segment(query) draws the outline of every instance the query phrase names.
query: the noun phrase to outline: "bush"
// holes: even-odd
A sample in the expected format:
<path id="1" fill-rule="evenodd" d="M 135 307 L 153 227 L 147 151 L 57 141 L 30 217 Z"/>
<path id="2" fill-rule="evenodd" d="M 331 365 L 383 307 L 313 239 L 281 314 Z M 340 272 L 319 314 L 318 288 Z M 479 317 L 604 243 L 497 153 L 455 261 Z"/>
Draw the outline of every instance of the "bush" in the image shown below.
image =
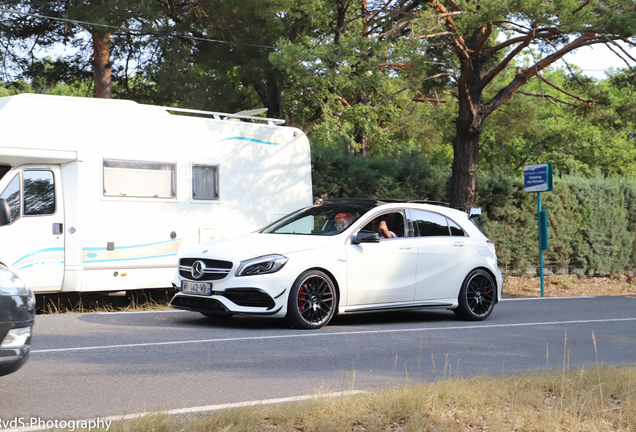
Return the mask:
<path id="1" fill-rule="evenodd" d="M 564 270 L 569 273 L 589 274 L 598 273 L 611 274 L 628 272 L 634 269 L 636 262 L 636 181 L 617 177 L 609 178 L 598 174 L 590 177 L 567 175 L 554 178 L 554 191 L 541 194 L 542 208 L 548 211 L 549 236 L 549 250 L 544 252 L 546 266 L 554 272 Z M 432 165 L 424 155 L 418 152 L 402 153 L 393 157 L 364 157 L 350 153 L 345 143 L 338 145 L 313 148 L 313 187 L 315 198 L 373 198 L 448 201 L 451 167 Z M 525 193 L 522 176 L 496 172 L 478 175 L 476 204 L 484 210 L 478 223 L 484 234 L 496 243 L 499 265 L 507 271 L 524 272 L 538 263 L 537 193 Z"/>

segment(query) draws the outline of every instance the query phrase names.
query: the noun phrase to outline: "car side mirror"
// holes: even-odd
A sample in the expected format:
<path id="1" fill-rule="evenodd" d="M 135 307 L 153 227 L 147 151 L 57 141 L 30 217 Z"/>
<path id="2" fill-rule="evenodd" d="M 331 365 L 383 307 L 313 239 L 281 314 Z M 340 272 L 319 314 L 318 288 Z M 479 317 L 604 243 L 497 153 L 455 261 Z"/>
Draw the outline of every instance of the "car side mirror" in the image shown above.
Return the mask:
<path id="1" fill-rule="evenodd" d="M 379 243 L 380 239 L 379 234 L 371 231 L 359 231 L 356 235 L 352 236 L 351 239 L 352 244 L 369 243 Z"/>
<path id="2" fill-rule="evenodd" d="M 10 208 L 5 198 L 0 198 L 0 226 L 9 224 L 11 221 L 11 215 Z"/>
<path id="3" fill-rule="evenodd" d="M 482 212 L 481 209 L 482 208 L 472 207 L 470 210 L 469 215 L 469 219 L 472 219 L 480 216 Z"/>

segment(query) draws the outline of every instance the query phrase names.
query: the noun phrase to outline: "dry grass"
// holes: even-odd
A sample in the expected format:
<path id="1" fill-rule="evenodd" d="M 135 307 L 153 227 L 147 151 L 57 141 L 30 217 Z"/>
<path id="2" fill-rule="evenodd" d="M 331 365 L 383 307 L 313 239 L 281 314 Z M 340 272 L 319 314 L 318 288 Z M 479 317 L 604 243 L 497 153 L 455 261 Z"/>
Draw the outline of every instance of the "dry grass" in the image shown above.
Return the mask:
<path id="1" fill-rule="evenodd" d="M 131 290 L 122 296 L 110 296 L 106 293 L 72 293 L 36 294 L 36 314 L 76 313 L 99 312 L 132 311 L 161 310 L 170 309 L 169 302 L 176 291 L 171 289 Z"/>
<path id="2" fill-rule="evenodd" d="M 164 431 L 288 431 L 292 432 L 329 431 L 575 431 L 635 431 L 636 425 L 636 367 L 613 368 L 609 367 L 495 378 L 487 377 L 441 380 L 430 384 L 402 385 L 380 391 L 343 398 L 320 398 L 311 401 L 235 409 L 200 415 L 177 416 L 157 415 L 130 421 L 115 423 L 110 430 L 159 432 Z"/>
<path id="3" fill-rule="evenodd" d="M 550 275 L 544 277 L 544 293 L 546 297 L 573 296 L 603 296 L 636 295 L 636 281 L 630 277 L 622 275 L 608 276 L 581 277 L 576 275 Z M 504 298 L 519 297 L 533 297 L 541 295 L 539 277 L 519 276 L 506 276 L 504 279 L 503 294 Z"/>

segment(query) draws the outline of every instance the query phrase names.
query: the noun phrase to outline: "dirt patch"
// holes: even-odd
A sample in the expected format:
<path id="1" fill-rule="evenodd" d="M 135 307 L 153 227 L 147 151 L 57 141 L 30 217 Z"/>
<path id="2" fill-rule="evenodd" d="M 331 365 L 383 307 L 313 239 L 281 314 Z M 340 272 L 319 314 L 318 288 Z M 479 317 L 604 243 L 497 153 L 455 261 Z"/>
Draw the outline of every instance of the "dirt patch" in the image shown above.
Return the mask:
<path id="1" fill-rule="evenodd" d="M 636 276 L 632 275 L 628 276 L 623 275 L 607 276 L 582 277 L 575 275 L 550 275 L 544 277 L 544 293 L 546 297 L 575 296 L 609 296 L 636 295 Z M 540 278 L 527 276 L 504 276 L 503 298 L 528 297 L 537 297 L 541 295 L 540 284 Z"/>

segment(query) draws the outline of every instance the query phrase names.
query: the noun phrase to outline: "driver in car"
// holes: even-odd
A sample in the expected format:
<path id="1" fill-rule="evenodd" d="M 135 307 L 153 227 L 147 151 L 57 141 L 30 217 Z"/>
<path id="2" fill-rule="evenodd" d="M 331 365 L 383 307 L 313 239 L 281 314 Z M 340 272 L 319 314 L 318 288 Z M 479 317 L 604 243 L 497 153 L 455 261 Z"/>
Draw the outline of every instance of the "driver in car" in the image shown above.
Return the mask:
<path id="1" fill-rule="evenodd" d="M 387 224 L 389 217 L 388 215 L 383 215 L 373 220 L 372 225 L 372 230 L 380 235 L 381 238 L 397 238 L 398 236 L 393 232 L 389 230 Z"/>

